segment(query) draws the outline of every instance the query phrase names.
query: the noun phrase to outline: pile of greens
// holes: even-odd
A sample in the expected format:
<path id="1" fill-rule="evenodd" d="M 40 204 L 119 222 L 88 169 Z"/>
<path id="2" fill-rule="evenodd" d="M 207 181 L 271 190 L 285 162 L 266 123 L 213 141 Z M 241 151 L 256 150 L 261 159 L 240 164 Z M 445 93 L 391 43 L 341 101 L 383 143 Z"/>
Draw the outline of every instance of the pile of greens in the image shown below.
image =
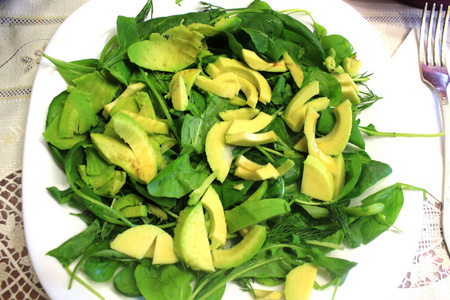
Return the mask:
<path id="1" fill-rule="evenodd" d="M 243 154 L 262 165 L 270 161 L 276 168 L 289 159 L 295 164 L 283 177 L 262 182 L 244 180 L 233 175 L 233 167 L 225 181 L 211 183 L 219 195 L 225 210 L 230 210 L 262 190 L 262 199 L 281 199 L 289 204 L 289 212 L 266 220 L 267 236 L 264 246 L 252 259 L 235 268 L 219 270 L 213 273 L 192 270 L 181 262 L 173 265 L 151 265 L 151 259 L 136 260 L 109 248 L 109 242 L 126 229 L 139 224 L 154 224 L 172 234 L 179 214 L 188 204 L 190 193 L 202 185 L 211 174 L 205 155 L 205 138 L 210 128 L 220 120 L 219 112 L 239 108 L 228 100 L 194 87 L 190 91 L 188 109 L 183 112 L 174 110 L 166 97 L 173 72 L 146 70 L 131 62 L 126 51 L 135 43 L 147 39 L 153 33 L 163 34 L 174 26 L 196 23 L 213 24 L 222 18 L 231 16 L 240 19 L 239 25 L 205 38 L 208 52 L 198 57 L 193 66 L 202 69 L 222 55 L 242 61 L 242 49 L 251 49 L 268 61 L 278 61 L 286 51 L 304 70 L 304 84 L 317 80 L 320 84 L 320 95 L 330 98 L 330 107 L 320 113 L 316 135 L 326 135 L 334 126 L 333 108 L 342 101 L 341 85 L 326 66 L 325 59 L 331 55 L 338 67 L 346 57 L 355 57 L 353 46 L 341 35 L 327 35 L 326 29 L 313 21 L 315 32 L 288 14 L 301 11 L 274 12 L 264 1 L 255 0 L 247 8 L 230 10 L 204 3 L 204 11 L 144 20 L 152 7 L 152 1 L 148 2 L 136 18 L 118 16 L 117 33 L 105 46 L 99 58 L 65 62 L 45 55 L 56 67 L 69 86 L 50 103 L 44 136 L 55 159 L 65 171 L 70 187 L 65 191 L 53 186 L 47 189 L 59 203 L 79 208 L 77 216 L 87 223 L 88 228 L 47 253 L 60 261 L 73 280 L 80 281 L 101 298 L 99 294 L 77 276 L 76 272 L 83 272 L 96 282 L 110 282 L 120 293 L 132 297 L 143 296 L 148 299 L 221 299 L 227 282 L 234 281 L 244 290 L 252 292 L 254 282 L 272 286 L 280 284 L 291 269 L 308 261 L 329 272 L 329 284 L 315 288 L 322 289 L 343 284 L 348 273 L 357 263 L 327 256 L 330 251 L 369 243 L 393 225 L 402 207 L 404 185 L 396 184 L 379 191 L 363 200 L 360 206 L 350 207 L 351 201 L 391 173 L 391 168 L 385 163 L 373 160 L 364 150 L 365 144 L 359 125 L 358 113 L 380 99 L 369 90 L 359 93 L 360 104 L 353 107 L 353 125 L 348 149 L 344 152 L 346 175 L 345 186 L 337 198 L 328 202 L 314 200 L 300 192 L 303 164 L 306 154 L 295 150 L 293 146 L 304 134 L 291 132 L 280 115 L 298 90 L 290 73 L 263 73 L 272 88 L 272 101 L 265 105 L 259 103 L 257 109 L 275 117 L 265 131 L 274 130 L 278 139 L 275 143 L 254 147 L 235 147 L 233 158 Z M 159 172 L 149 184 L 145 184 L 128 175 L 119 167 L 107 163 L 92 144 L 89 134 L 106 132 L 111 129 L 102 109 L 135 82 L 144 84 L 144 95 L 136 100 L 139 109 L 150 105 L 156 118 L 166 121 L 170 129 L 169 134 L 153 134 L 159 161 Z M 136 195 L 138 205 L 146 209 L 141 215 L 129 217 L 113 208 L 116 201 L 130 194 Z M 353 79 L 362 85 L 369 77 L 359 76 Z"/>

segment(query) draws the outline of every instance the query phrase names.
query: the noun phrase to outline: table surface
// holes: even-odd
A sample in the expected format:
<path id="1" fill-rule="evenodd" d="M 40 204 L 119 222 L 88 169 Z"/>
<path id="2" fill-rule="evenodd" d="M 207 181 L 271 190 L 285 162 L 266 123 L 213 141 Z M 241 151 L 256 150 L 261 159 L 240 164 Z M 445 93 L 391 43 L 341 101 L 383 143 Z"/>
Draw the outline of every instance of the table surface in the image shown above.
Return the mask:
<path id="1" fill-rule="evenodd" d="M 84 4 L 88 0 L 0 0 L 0 187 L 0 299 L 49 299 L 40 285 L 27 253 L 22 220 L 21 183 L 22 158 L 25 128 L 32 85 L 38 66 L 46 45 L 56 30 L 75 9 Z M 423 220 L 421 240 L 417 246 L 416 254 L 405 274 L 403 281 L 398 282 L 399 299 L 447 299 L 450 292 L 450 259 L 443 245 L 440 224 L 440 202 L 428 198 L 423 205 Z M 373 26 L 391 55 L 393 55 L 411 30 L 419 27 L 422 10 L 397 1 L 381 0 L 344 0 L 355 9 Z"/>

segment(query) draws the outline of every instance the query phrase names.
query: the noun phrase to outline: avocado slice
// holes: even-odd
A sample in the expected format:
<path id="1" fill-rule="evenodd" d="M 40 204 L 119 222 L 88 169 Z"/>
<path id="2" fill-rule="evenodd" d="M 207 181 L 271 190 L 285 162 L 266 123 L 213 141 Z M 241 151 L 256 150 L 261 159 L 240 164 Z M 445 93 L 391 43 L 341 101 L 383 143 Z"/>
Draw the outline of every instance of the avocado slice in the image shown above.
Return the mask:
<path id="1" fill-rule="evenodd" d="M 250 68 L 243 63 L 236 60 L 228 58 L 221 56 L 213 63 L 221 72 L 233 72 L 251 82 L 255 86 L 259 93 L 258 100 L 263 103 L 269 103 L 271 99 L 272 92 L 270 86 L 265 78 L 258 72 Z"/>
<path id="2" fill-rule="evenodd" d="M 354 77 L 358 75 L 362 64 L 360 60 L 356 59 L 356 57 L 347 57 L 343 59 L 342 66 L 346 73 L 347 73 L 352 77 Z"/>
<path id="3" fill-rule="evenodd" d="M 98 70 L 94 72 L 85 74 L 73 80 L 76 85 L 75 87 L 71 86 L 67 90 L 71 90 L 65 102 L 61 113 L 61 117 L 58 129 L 58 138 L 70 138 L 77 134 L 82 134 L 88 131 L 98 123 L 98 118 L 97 114 L 103 107 L 103 106 L 111 101 L 115 95 L 119 87 L 109 82 Z"/>
<path id="4" fill-rule="evenodd" d="M 114 131 L 124 142 L 119 139 L 104 134 L 92 133 L 91 138 L 95 146 L 103 158 L 108 162 L 122 168 L 131 176 L 140 182 L 144 183 L 148 183 L 156 176 L 157 170 L 157 159 L 155 151 L 152 146 L 150 139 L 144 129 L 135 121 L 129 116 L 123 113 L 118 113 L 111 118 L 110 125 Z"/>
<path id="5" fill-rule="evenodd" d="M 301 88 L 291 100 L 285 110 L 282 116 L 286 124 L 291 130 L 299 132 L 301 128 L 299 130 L 300 125 L 298 121 L 298 113 L 308 100 L 315 96 L 319 94 L 319 81 L 313 81 L 308 83 L 305 87 Z"/>
<path id="6" fill-rule="evenodd" d="M 182 76 L 178 76 L 175 78 L 173 78 L 171 82 L 172 88 L 170 91 L 172 102 L 173 108 L 176 110 L 180 111 L 184 111 L 187 109 L 189 101 L 187 92 L 186 85 Z M 172 84 L 173 81 L 173 86 Z"/>
<path id="7" fill-rule="evenodd" d="M 250 120 L 241 120 L 243 119 L 235 120 L 233 121 L 228 131 L 227 130 L 227 135 L 242 132 L 256 133 L 256 132 L 260 131 L 266 127 L 271 123 L 274 118 L 274 117 L 266 113 L 262 112 L 260 112 L 256 117 Z"/>
<path id="8" fill-rule="evenodd" d="M 232 162 L 233 158 L 232 152 L 235 147 L 227 144 L 226 142 L 225 135 L 229 128 L 232 122 L 220 122 L 215 124 L 214 124 L 207 134 L 205 142 L 205 151 L 207 158 L 208 163 L 211 169 L 216 175 L 217 180 L 223 183 L 227 176 L 231 167 Z"/>
<path id="9" fill-rule="evenodd" d="M 206 229 L 204 215 L 202 205 L 199 201 L 195 206 L 188 206 L 180 212 L 177 225 L 174 230 L 174 249 L 177 256 L 194 270 L 199 270 L 209 272 L 216 271 L 214 266 L 208 239 L 208 234 Z"/>
<path id="10" fill-rule="evenodd" d="M 350 137 L 352 126 L 352 105 L 349 100 L 345 100 L 336 107 L 333 111 L 335 115 L 336 122 L 332 130 L 326 135 L 322 137 L 316 139 L 317 146 L 326 154 L 331 155 L 337 155 L 343 151 L 348 143 Z"/>
<path id="11" fill-rule="evenodd" d="M 258 71 L 273 72 L 285 72 L 288 70 L 284 60 L 282 59 L 277 62 L 267 62 L 258 56 L 256 52 L 246 49 L 242 49 L 242 55 L 243 59 L 247 65 L 253 69 Z"/>
<path id="12" fill-rule="evenodd" d="M 249 233 L 245 235 L 243 239 L 236 245 L 230 248 L 226 249 L 218 249 L 212 250 L 212 255 L 215 267 L 221 269 L 227 269 L 235 267 L 240 265 L 245 262 L 249 260 L 256 255 L 263 245 L 265 241 L 266 237 L 266 230 L 264 226 L 256 225 L 252 227 Z"/>
<path id="13" fill-rule="evenodd" d="M 335 162 L 336 166 L 336 173 L 333 177 L 334 183 L 334 198 L 336 198 L 342 190 L 345 184 L 346 175 L 345 162 L 342 153 L 341 153 L 333 158 Z"/>
<path id="14" fill-rule="evenodd" d="M 233 121 L 238 119 L 243 120 L 248 120 L 254 118 L 260 111 L 259 109 L 253 108 L 240 108 L 235 110 L 233 109 L 227 110 L 223 112 L 220 112 L 219 115 L 224 121 Z"/>
<path id="15" fill-rule="evenodd" d="M 145 183 L 149 182 L 156 176 L 157 168 L 156 155 L 149 138 L 144 129 L 128 115 L 119 113 L 111 118 L 111 123 L 115 131 L 129 146 L 135 155 L 139 166 L 137 172 L 139 175 L 139 180 Z"/>
<path id="16" fill-rule="evenodd" d="M 93 143 L 96 148 L 100 154 L 108 163 L 113 164 L 120 167 L 128 173 L 131 177 L 136 178 L 140 178 L 136 170 L 138 167 L 137 159 L 132 150 L 122 141 L 113 137 L 103 134 L 95 133 L 91 133 L 90 136 Z"/>
<path id="17" fill-rule="evenodd" d="M 220 80 L 220 75 L 214 79 L 210 79 L 205 76 L 200 75 L 196 80 L 195 83 L 196 86 L 204 90 L 212 93 L 220 97 L 224 98 L 228 98 L 230 99 L 238 95 L 240 89 L 240 85 L 236 76 L 236 81 L 232 82 Z"/>
<path id="18" fill-rule="evenodd" d="M 145 224 L 147 225 L 140 225 L 132 227 L 128 229 L 117 235 L 117 236 L 110 244 L 111 249 L 115 250 L 137 259 L 141 259 L 145 257 L 149 257 L 147 254 L 148 251 L 154 243 L 157 235 L 161 229 L 153 225 Z"/>
<path id="19" fill-rule="evenodd" d="M 235 164 L 238 168 L 239 166 L 252 172 L 262 168 L 265 165 L 261 165 L 254 162 L 245 157 L 242 153 L 241 155 L 240 155 L 236 158 L 235 163 Z"/>
<path id="20" fill-rule="evenodd" d="M 326 201 L 331 201 L 334 197 L 334 182 L 333 177 L 328 168 L 324 165 L 322 161 L 312 155 L 308 155 L 304 162 L 304 166 L 301 185 L 301 192 L 315 199 Z"/>
<path id="21" fill-rule="evenodd" d="M 304 125 L 306 112 L 307 108 L 310 107 L 314 109 L 314 110 L 318 112 L 323 110 L 327 108 L 329 104 L 330 100 L 326 97 L 318 97 L 320 98 L 313 99 L 307 102 L 297 110 L 292 113 L 289 117 L 288 121 L 285 117 L 285 121 L 289 122 L 290 125 L 291 123 L 291 129 L 295 132 L 300 132 Z"/>
<path id="22" fill-rule="evenodd" d="M 172 264 L 178 262 L 178 258 L 174 251 L 174 243 L 172 237 L 162 229 L 154 225 L 148 224 L 141 225 L 138 225 L 128 229 L 117 235 L 117 236 L 110 244 L 111 249 L 118 251 L 136 259 L 153 258 L 152 264 Z"/>
<path id="23" fill-rule="evenodd" d="M 262 133 L 258 133 L 240 132 L 232 134 L 227 133 L 225 137 L 226 139 L 226 143 L 231 145 L 244 146 L 255 146 L 263 144 L 272 143 L 277 141 L 277 136 L 273 130 Z"/>
<path id="24" fill-rule="evenodd" d="M 141 126 L 145 131 L 149 133 L 153 133 L 165 135 L 169 135 L 169 127 L 167 123 L 162 121 L 144 116 L 130 111 L 121 111 L 121 113 L 123 113 L 129 116 Z"/>
<path id="25" fill-rule="evenodd" d="M 128 86 L 127 87 L 121 94 L 119 97 L 118 97 L 113 101 L 107 104 L 103 107 L 103 111 L 102 114 L 106 119 L 110 117 L 110 112 L 112 109 L 118 102 L 121 97 L 132 97 L 145 88 L 145 84 L 140 82 L 138 83 L 132 84 Z"/>
<path id="26" fill-rule="evenodd" d="M 173 264 L 178 262 L 179 260 L 175 253 L 174 248 L 174 242 L 172 237 L 168 233 L 161 229 L 158 233 L 156 237 L 152 263 L 153 265 L 164 264 Z"/>
<path id="27" fill-rule="evenodd" d="M 58 128 L 58 138 L 71 138 L 78 134 L 83 134 L 87 132 L 98 123 L 98 117 L 92 105 L 92 99 L 91 94 L 79 89 L 74 88 L 69 94 L 64 104 Z"/>
<path id="28" fill-rule="evenodd" d="M 137 113 L 141 110 L 135 98 L 135 96 L 131 96 L 127 97 L 123 96 L 125 97 L 120 97 L 116 100 L 114 101 L 115 105 L 111 107 L 111 109 L 109 112 L 109 117 L 110 117 L 120 112 L 124 111 L 128 111 L 132 112 Z"/>
<path id="29" fill-rule="evenodd" d="M 60 120 L 61 120 L 61 112 L 48 124 L 45 131 L 44 131 L 43 135 L 47 142 L 58 148 L 62 150 L 68 150 L 72 148 L 76 144 L 87 139 L 88 135 L 87 133 L 81 134 L 74 134 L 72 137 L 62 138 L 58 136 Z"/>
<path id="30" fill-rule="evenodd" d="M 227 227 L 226 223 L 224 210 L 219 196 L 213 187 L 214 186 L 209 186 L 202 198 L 201 203 L 208 213 L 210 217 L 211 223 L 210 228 L 209 237 L 211 244 L 212 249 L 225 246 L 227 235 Z"/>
<path id="31" fill-rule="evenodd" d="M 173 76 L 169 85 L 169 93 L 167 96 L 172 99 L 173 108 L 179 111 L 185 111 L 188 105 L 189 97 L 190 92 L 193 85 L 199 75 L 201 71 L 200 69 L 186 69 L 178 72 Z"/>
<path id="32" fill-rule="evenodd" d="M 306 113 L 304 131 L 305 137 L 307 141 L 307 146 L 309 155 L 313 156 L 320 160 L 327 168 L 331 173 L 331 174 L 335 174 L 336 170 L 336 166 L 334 161 L 332 157 L 322 151 L 319 147 L 316 142 L 315 132 L 317 120 L 319 118 L 319 114 L 315 110 L 308 106 Z"/>
<path id="33" fill-rule="evenodd" d="M 303 70 L 300 65 L 296 64 L 291 57 L 286 51 L 283 55 L 283 58 L 285 62 L 285 64 L 292 76 L 297 86 L 297 87 L 301 88 L 303 84 L 304 78 L 304 74 Z"/>
<path id="34" fill-rule="evenodd" d="M 289 272 L 286 277 L 285 285 L 284 289 L 284 293 L 286 300 L 309 300 L 314 287 L 316 275 L 317 275 L 318 267 L 310 263 L 306 263 L 297 267 L 296 267 Z"/>
<path id="35" fill-rule="evenodd" d="M 207 50 L 205 42 L 203 44 L 204 35 L 199 32 L 189 30 L 185 25 L 179 25 L 171 28 L 162 34 L 156 33 L 152 33 L 148 40 L 140 41 L 133 44 L 128 48 L 128 56 L 130 61 L 143 68 L 159 71 L 176 72 L 186 68 L 196 62 L 198 55 Z"/>
<path id="36" fill-rule="evenodd" d="M 243 179 L 256 181 L 259 180 L 266 180 L 272 178 L 278 178 L 280 175 L 277 169 L 270 163 L 263 165 L 258 164 L 248 159 L 244 155 L 240 155 L 235 162 L 236 167 L 234 175 Z"/>
<path id="37" fill-rule="evenodd" d="M 259 97 L 257 87 L 256 89 L 255 85 L 248 80 L 241 76 L 239 76 L 239 81 L 241 88 L 242 92 L 243 92 L 246 98 L 246 104 L 251 107 L 255 108 L 258 102 Z"/>
<path id="38" fill-rule="evenodd" d="M 244 167 L 240 166 L 236 167 L 234 174 L 236 176 L 241 178 L 245 180 L 259 181 L 278 178 L 280 175 L 276 168 L 270 163 L 269 163 L 255 170 L 250 170 Z"/>
<path id="39" fill-rule="evenodd" d="M 241 21 L 238 17 L 232 16 L 234 17 L 226 18 L 222 18 L 217 21 L 214 25 L 212 25 L 201 23 L 193 23 L 186 26 L 191 30 L 196 31 L 197 31 L 208 37 L 213 36 L 221 32 L 226 31 L 232 31 L 240 25 Z"/>

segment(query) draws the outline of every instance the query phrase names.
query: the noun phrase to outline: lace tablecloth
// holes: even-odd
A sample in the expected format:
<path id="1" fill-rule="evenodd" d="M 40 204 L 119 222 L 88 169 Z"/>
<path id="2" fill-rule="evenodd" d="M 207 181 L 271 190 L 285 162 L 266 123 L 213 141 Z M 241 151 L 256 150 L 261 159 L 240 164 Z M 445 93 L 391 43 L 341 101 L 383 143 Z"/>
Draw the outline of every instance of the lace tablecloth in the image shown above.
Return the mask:
<path id="1" fill-rule="evenodd" d="M 48 299 L 35 274 L 27 253 L 22 220 L 21 183 L 22 157 L 25 127 L 32 85 L 36 70 L 46 45 L 55 31 L 69 14 L 88 0 L 0 0 L 0 218 L 0 299 Z M 399 290 L 414 290 L 422 294 L 416 299 L 447 299 L 450 294 L 450 260 L 444 248 L 440 232 L 440 203 L 432 198 L 424 200 L 422 234 L 415 257 L 405 274 L 403 281 L 398 283 Z M 380 0 L 345 0 L 353 7 L 375 28 L 391 55 L 396 51 L 412 28 L 418 28 L 421 17 L 421 9 L 410 7 L 396 1 Z M 401 299 L 411 299 L 411 296 L 402 296 Z"/>

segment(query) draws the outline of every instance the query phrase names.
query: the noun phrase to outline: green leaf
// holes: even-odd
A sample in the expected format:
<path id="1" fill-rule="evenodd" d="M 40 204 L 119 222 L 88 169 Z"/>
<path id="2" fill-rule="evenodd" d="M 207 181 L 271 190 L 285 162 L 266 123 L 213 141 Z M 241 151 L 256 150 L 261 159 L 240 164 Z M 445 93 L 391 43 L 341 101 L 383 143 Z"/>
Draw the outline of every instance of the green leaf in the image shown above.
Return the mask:
<path id="1" fill-rule="evenodd" d="M 384 209 L 379 214 L 365 217 L 361 217 L 350 225 L 350 231 L 354 239 L 351 246 L 355 247 L 359 246 L 359 242 L 364 244 L 368 244 L 392 226 L 397 218 L 403 205 L 404 200 L 403 191 L 403 184 L 394 184 L 369 196 L 362 201 L 362 206 L 367 206 L 376 203 L 380 203 L 384 204 Z"/>
<path id="2" fill-rule="evenodd" d="M 75 85 L 74 84 L 73 80 L 85 74 L 93 72 L 97 70 L 98 64 L 98 59 L 87 59 L 69 62 L 66 62 L 49 56 L 44 53 L 43 56 L 51 61 L 56 67 L 58 71 L 66 82 L 71 85 Z"/>
<path id="3" fill-rule="evenodd" d="M 164 168 L 147 186 L 148 191 L 152 196 L 159 197 L 180 198 L 184 196 L 200 186 L 210 173 L 206 170 L 200 170 L 194 169 L 191 165 L 189 155 L 185 154 L 179 157 Z"/>
<path id="4" fill-rule="evenodd" d="M 96 220 L 84 230 L 78 234 L 71 238 L 66 241 L 58 247 L 48 252 L 46 254 L 54 257 L 65 267 L 67 267 L 79 257 L 83 254 L 85 250 L 89 247 L 100 232 L 100 224 L 98 220 Z"/>
<path id="5" fill-rule="evenodd" d="M 89 257 L 86 261 L 84 265 L 84 270 L 89 277 L 93 280 L 97 282 L 105 282 L 111 279 L 115 273 L 118 268 L 123 264 L 118 261 L 106 258 L 96 257 Z"/>
<path id="6" fill-rule="evenodd" d="M 132 263 L 127 265 L 115 276 L 113 280 L 113 284 L 116 290 L 125 295 L 131 297 L 138 297 L 142 295 L 138 288 L 134 273 L 137 265 L 136 263 Z"/>
<path id="7" fill-rule="evenodd" d="M 136 269 L 134 273 L 137 285 L 144 298 L 148 300 L 158 299 L 159 300 L 181 300 L 188 299 L 191 293 L 190 279 L 191 275 L 186 271 L 174 265 L 160 266 L 156 266 L 148 264 L 141 264 L 136 267 Z"/>
<path id="8" fill-rule="evenodd" d="M 126 17 L 122 16 L 118 16 L 116 24 L 117 30 L 118 44 L 119 46 L 117 50 L 106 60 L 102 66 L 103 68 L 107 68 L 111 66 L 121 60 L 125 58 L 128 50 L 129 46 L 136 42 L 140 41 L 140 39 L 138 31 L 137 22 L 135 18 Z"/>

